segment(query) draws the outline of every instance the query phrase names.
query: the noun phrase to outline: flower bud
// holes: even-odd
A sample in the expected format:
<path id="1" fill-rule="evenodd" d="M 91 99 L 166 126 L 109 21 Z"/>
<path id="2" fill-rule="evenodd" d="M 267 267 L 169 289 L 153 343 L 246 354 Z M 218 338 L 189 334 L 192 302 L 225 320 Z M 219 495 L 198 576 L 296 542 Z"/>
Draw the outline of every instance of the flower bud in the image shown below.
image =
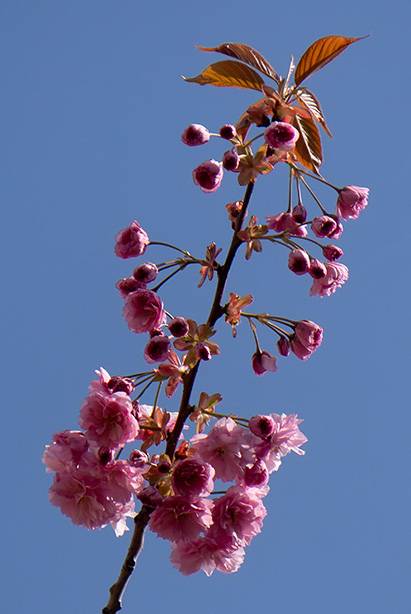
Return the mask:
<path id="1" fill-rule="evenodd" d="M 202 191 L 207 192 L 215 192 L 219 187 L 223 177 L 223 170 L 222 163 L 215 160 L 207 160 L 193 170 L 193 179 L 195 184 L 199 185 Z"/>
<path id="2" fill-rule="evenodd" d="M 266 415 L 259 415 L 252 417 L 249 421 L 249 427 L 252 433 L 258 437 L 265 439 L 271 436 L 274 431 L 275 427 L 275 423 L 272 416 Z"/>
<path id="3" fill-rule="evenodd" d="M 142 255 L 144 253 L 149 242 L 149 237 L 145 231 L 135 219 L 128 227 L 120 231 L 116 236 L 115 249 L 115 254 L 119 257 L 125 259 Z"/>
<path id="4" fill-rule="evenodd" d="M 308 320 L 303 320 L 298 322 L 295 328 L 295 333 L 291 341 L 291 348 L 295 355 L 302 360 L 308 359 L 315 350 L 321 345 L 323 338 L 323 329 L 317 324 Z"/>
<path id="5" fill-rule="evenodd" d="M 153 263 L 144 263 L 134 269 L 133 273 L 133 277 L 142 284 L 146 284 L 151 282 L 155 280 L 158 274 L 157 266 Z"/>
<path id="6" fill-rule="evenodd" d="M 236 137 L 237 133 L 235 126 L 230 124 L 224 124 L 220 129 L 219 133 L 221 138 L 228 140 L 230 140 Z"/>
<path id="7" fill-rule="evenodd" d="M 129 463 L 134 467 L 138 469 L 142 469 L 148 464 L 149 460 L 147 454 L 141 450 L 137 449 L 133 449 L 135 450 L 132 450 L 129 456 Z"/>
<path id="8" fill-rule="evenodd" d="M 340 190 L 337 202 L 337 213 L 344 219 L 357 219 L 360 213 L 368 204 L 368 199 L 369 189 L 362 187 L 351 185 L 345 187 Z"/>
<path id="9" fill-rule="evenodd" d="M 198 358 L 198 359 L 206 361 L 210 360 L 212 356 L 211 352 L 208 346 L 204 344 L 200 343 L 196 345 L 196 354 Z"/>
<path id="10" fill-rule="evenodd" d="M 304 206 L 300 203 L 294 207 L 292 211 L 292 216 L 297 223 L 301 224 L 305 222 L 307 217 L 307 211 Z"/>
<path id="11" fill-rule="evenodd" d="M 210 140 L 210 134 L 207 128 L 202 125 L 198 124 L 190 124 L 184 131 L 181 136 L 183 143 L 189 146 L 198 146 L 204 144 Z"/>
<path id="12" fill-rule="evenodd" d="M 277 343 L 278 350 L 281 356 L 288 357 L 291 351 L 290 344 L 288 338 L 281 336 Z"/>
<path id="13" fill-rule="evenodd" d="M 116 286 L 120 293 L 123 298 L 124 298 L 129 294 L 139 289 L 145 289 L 146 285 L 138 281 L 133 277 L 129 277 L 127 278 L 123 278 L 117 281 Z"/>
<path id="14" fill-rule="evenodd" d="M 262 375 L 269 371 L 274 372 L 277 370 L 276 363 L 276 358 L 268 352 L 264 350 L 260 351 L 257 350 L 252 357 L 252 365 L 255 375 Z"/>
<path id="15" fill-rule="evenodd" d="M 102 465 L 106 465 L 109 463 L 113 460 L 113 452 L 110 448 L 106 447 L 100 447 L 97 454 L 100 462 Z"/>
<path id="16" fill-rule="evenodd" d="M 310 268 L 309 273 L 314 279 L 318 279 L 322 278 L 326 276 L 327 272 L 326 266 L 319 260 L 318 259 L 312 258 L 310 261 Z"/>
<path id="17" fill-rule="evenodd" d="M 298 249 L 294 249 L 289 253 L 288 264 L 288 268 L 293 272 L 298 275 L 302 275 L 308 272 L 310 268 L 310 259 L 308 255 L 304 250 Z"/>
<path id="18" fill-rule="evenodd" d="M 120 392 L 124 392 L 129 395 L 131 394 L 134 389 L 133 381 L 132 383 L 131 379 L 115 376 L 114 376 L 107 382 L 107 386 L 111 393 Z"/>
<path id="19" fill-rule="evenodd" d="M 337 224 L 336 220 L 331 217 L 326 215 L 322 215 L 314 218 L 311 224 L 312 231 L 316 236 L 320 238 L 327 237 L 331 236 L 337 229 Z"/>
<path id="20" fill-rule="evenodd" d="M 237 170 L 239 166 L 240 158 L 236 150 L 232 149 L 225 152 L 223 156 L 223 161 L 222 163 L 225 170 L 230 171 L 235 171 Z"/>
<path id="21" fill-rule="evenodd" d="M 156 335 L 150 339 L 145 348 L 144 352 L 144 356 L 147 362 L 151 363 L 156 362 L 161 362 L 167 359 L 170 346 L 170 341 L 168 337 L 164 335 Z"/>
<path id="22" fill-rule="evenodd" d="M 279 122 L 275 121 L 266 129 L 264 134 L 266 143 L 272 148 L 284 151 L 289 151 L 294 148 L 295 143 L 299 137 L 299 133 L 291 124 L 284 122 Z"/>
<path id="23" fill-rule="evenodd" d="M 325 258 L 330 261 L 334 261 L 338 259 L 344 254 L 343 250 L 339 247 L 330 243 L 322 248 L 323 254 Z"/>
<path id="24" fill-rule="evenodd" d="M 186 319 L 182 317 L 176 317 L 169 323 L 168 327 L 170 332 L 174 337 L 179 338 L 187 335 L 189 331 L 189 327 L 188 323 Z"/>

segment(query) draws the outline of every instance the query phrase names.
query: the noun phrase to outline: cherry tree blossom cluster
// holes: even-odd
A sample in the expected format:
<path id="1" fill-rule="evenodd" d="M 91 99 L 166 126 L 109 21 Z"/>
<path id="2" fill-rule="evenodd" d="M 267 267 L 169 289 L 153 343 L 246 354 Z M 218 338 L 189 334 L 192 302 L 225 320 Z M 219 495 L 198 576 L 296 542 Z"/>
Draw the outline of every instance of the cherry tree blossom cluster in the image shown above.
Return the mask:
<path id="1" fill-rule="evenodd" d="M 123 303 L 123 316 L 130 331 L 144 336 L 140 355 L 144 365 L 139 372 L 112 376 L 100 367 L 80 410 L 79 429 L 58 432 L 45 450 L 42 460 L 53 477 L 49 500 L 76 524 L 95 530 L 111 524 L 118 537 L 128 530 L 127 519 L 133 519 L 134 527 L 130 548 L 103 613 L 112 614 L 121 609 L 121 598 L 141 547 L 145 528 L 171 543 L 171 563 L 183 574 L 237 571 L 244 559 L 246 546 L 260 533 L 267 512 L 264 500 L 269 491 L 269 477 L 280 469 L 284 457 L 293 452 L 303 456 L 306 437 L 300 429 L 301 418 L 275 407 L 247 418 L 236 411 L 216 409 L 223 400 L 222 394 L 202 392 L 195 403 L 191 397 L 201 363 L 221 359 L 216 324 L 222 318 L 236 337 L 239 322 L 248 322 L 251 342 L 250 365 L 256 376 L 277 371 L 277 356 L 261 346 L 258 334 L 262 326 L 275 337 L 278 356 L 308 360 L 323 342 L 323 327 L 301 314 L 293 317 L 270 314 L 265 304 L 262 311 L 249 310 L 255 297 L 228 288 L 229 274 L 238 251 L 243 250 L 246 261 L 266 248 L 278 245 L 287 249 L 287 266 L 294 275 L 311 277 L 310 295 L 328 298 L 348 281 L 348 267 L 339 261 L 344 252 L 338 244 L 347 220 L 356 220 L 367 205 L 369 189 L 352 185 L 337 187 L 321 175 L 322 150 L 317 124 L 329 133 L 318 99 L 301 82 L 358 39 L 334 36 L 316 41 L 283 79 L 259 53 L 246 45 L 230 43 L 202 50 L 219 52 L 235 59 L 210 65 L 199 75 L 185 80 L 205 84 L 245 87 L 260 91 L 264 97 L 247 108 L 236 123 L 223 125 L 215 132 L 196 122 L 186 127 L 180 138 L 188 147 L 210 146 L 212 140 L 224 144 L 219 155 L 200 163 L 192 172 L 193 183 L 208 195 L 217 192 L 227 172 L 246 188 L 243 198 L 224 204 L 232 234 L 226 253 L 212 241 L 207 244 L 203 256 L 194 256 L 190 251 L 167 242 L 152 240 L 137 219 L 117 233 L 114 250 L 117 257 L 127 260 L 149 256 L 115 284 Z M 208 316 L 199 321 L 187 313 L 172 315 L 175 305 L 164 305 L 160 289 L 188 267 L 199 267 L 199 288 L 208 281 L 216 287 Z M 255 183 L 281 166 L 287 168 L 289 178 L 281 212 L 266 211 L 264 224 L 249 209 Z M 318 183 L 337 194 L 325 204 L 314 188 Z M 157 246 L 172 253 L 168 260 L 156 261 Z M 181 392 L 178 411 L 170 411 L 177 391 Z M 278 89 L 266 85 L 256 69 L 273 81 Z M 295 67 L 295 84 L 289 83 Z"/>

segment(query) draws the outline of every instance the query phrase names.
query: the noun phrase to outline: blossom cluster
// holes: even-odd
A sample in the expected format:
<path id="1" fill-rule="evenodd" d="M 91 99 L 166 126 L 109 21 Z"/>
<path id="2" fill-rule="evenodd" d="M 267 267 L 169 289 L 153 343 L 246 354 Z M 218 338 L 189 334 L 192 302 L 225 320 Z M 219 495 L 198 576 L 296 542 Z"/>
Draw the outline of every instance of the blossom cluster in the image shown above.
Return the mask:
<path id="1" fill-rule="evenodd" d="M 99 380 L 93 381 L 81 409 L 79 422 L 84 431 L 64 431 L 56 434 L 45 450 L 43 459 L 47 469 L 55 474 L 50 490 L 50 501 L 76 524 L 95 529 L 111 524 L 119 536 L 127 529 L 126 518 L 135 514 L 135 498 L 139 499 L 152 510 L 149 528 L 160 537 L 172 542 L 171 560 L 182 573 L 187 574 L 202 570 L 209 575 L 216 569 L 225 572 L 236 571 L 244 558 L 244 548 L 261 530 L 266 511 L 262 501 L 269 489 L 267 485 L 270 473 L 279 469 L 283 457 L 292 451 L 303 455 L 301 447 L 307 440 L 299 428 L 300 420 L 295 415 L 275 414 L 255 416 L 249 420 L 229 417 L 219 418 L 208 434 L 201 432 L 180 443 L 179 452 L 173 462 L 166 454 L 148 453 L 148 448 L 165 440 L 175 423 L 176 415 L 131 401 L 132 383 L 126 378 L 112 377 L 103 369 L 99 369 Z M 127 443 L 134 444 L 142 440 L 140 449 L 134 448 L 125 461 L 117 457 Z M 214 490 L 215 480 L 233 483 L 220 497 Z M 203 412 L 199 407 L 192 419 L 204 430 Z"/>

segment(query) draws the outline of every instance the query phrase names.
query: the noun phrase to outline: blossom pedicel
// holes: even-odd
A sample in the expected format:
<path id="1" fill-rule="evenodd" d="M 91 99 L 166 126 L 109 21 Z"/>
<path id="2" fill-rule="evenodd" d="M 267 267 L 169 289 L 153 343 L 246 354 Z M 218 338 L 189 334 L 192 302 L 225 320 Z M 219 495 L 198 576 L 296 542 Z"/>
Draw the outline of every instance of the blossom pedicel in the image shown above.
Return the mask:
<path id="1" fill-rule="evenodd" d="M 233 231 L 226 251 L 209 238 L 200 255 L 193 255 L 193 237 L 201 236 L 201 224 L 194 234 L 186 229 L 183 234 L 192 245 L 176 246 L 169 242 L 149 240 L 148 234 L 136 219 L 120 231 L 115 238 L 115 254 L 122 260 L 141 256 L 150 249 L 150 261 L 119 271 L 117 285 L 128 329 L 144 336 L 130 372 L 112 375 L 100 367 L 79 412 L 80 429 L 58 432 L 44 451 L 43 460 L 53 479 L 49 492 L 50 502 L 75 523 L 92 530 L 111 525 L 118 537 L 127 530 L 127 521 L 133 517 L 133 533 L 124 564 L 113 585 L 103 614 L 114 614 L 121 609 L 124 590 L 140 551 L 145 529 L 170 542 L 171 562 L 182 574 L 236 572 L 244 560 L 247 546 L 261 533 L 267 512 L 266 501 L 270 481 L 291 452 L 303 456 L 306 437 L 300 429 L 302 420 L 293 412 L 260 409 L 244 417 L 238 407 L 224 408 L 221 392 L 202 391 L 195 399 L 198 372 L 207 369 L 210 358 L 223 371 L 218 325 L 221 320 L 230 325 L 233 335 L 250 335 L 251 368 L 257 376 L 269 373 L 275 378 L 291 352 L 303 362 L 322 346 L 323 328 L 300 313 L 299 301 L 295 301 L 291 316 L 273 315 L 264 300 L 235 288 L 228 276 L 236 256 L 242 252 L 247 260 L 242 278 L 243 285 L 255 260 L 272 257 L 267 251 L 285 248 L 291 272 L 312 277 L 310 294 L 327 298 L 348 281 L 348 268 L 338 261 L 344 251 L 335 243 L 343 234 L 342 220 L 356 219 L 368 203 L 369 189 L 351 185 L 338 189 L 320 174 L 322 159 L 319 124 L 327 128 L 318 103 L 308 102 L 303 80 L 330 60 L 323 50 L 336 49 L 333 35 L 312 43 L 309 54 L 323 61 L 310 64 L 306 54 L 295 66 L 295 84 L 290 83 L 293 65 L 284 79 L 260 54 L 248 46 L 229 43 L 208 50 L 231 56 L 229 64 L 238 78 L 228 79 L 221 65 L 211 65 L 197 76 L 184 79 L 203 85 L 250 87 L 258 92 L 255 102 L 246 107 L 237 124 L 227 123 L 213 133 L 202 124 L 189 124 L 180 137 L 183 143 L 193 148 L 207 143 L 215 149 L 214 158 L 197 164 L 191 176 L 203 192 L 212 194 L 220 188 L 225 168 L 227 187 L 234 181 L 244 188 L 243 197 L 236 193 L 222 212 L 222 221 Z M 188 313 L 191 288 L 174 294 L 170 305 L 165 305 L 158 291 L 187 268 L 199 270 L 198 287 L 214 285 L 214 293 L 209 310 L 198 322 Z M 262 202 L 264 223 L 259 223 L 249 205 L 256 186 L 283 167 L 288 172 L 287 191 Z M 339 46 L 333 57 L 358 39 L 338 37 Z M 329 188 L 338 192 L 337 206 L 322 195 Z M 322 186 L 321 200 L 315 189 L 318 182 Z M 271 215 L 270 207 L 275 201 L 277 213 Z M 275 275 L 276 297 L 281 292 Z M 175 404 L 179 412 L 169 410 Z"/>

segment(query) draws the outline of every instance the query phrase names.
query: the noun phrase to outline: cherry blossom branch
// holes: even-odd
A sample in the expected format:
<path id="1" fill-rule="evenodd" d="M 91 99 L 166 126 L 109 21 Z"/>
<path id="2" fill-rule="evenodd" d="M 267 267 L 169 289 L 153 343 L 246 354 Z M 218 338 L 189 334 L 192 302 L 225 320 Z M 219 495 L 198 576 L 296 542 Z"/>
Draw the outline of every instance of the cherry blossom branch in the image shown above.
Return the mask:
<path id="1" fill-rule="evenodd" d="M 134 570 L 137 558 L 143 546 L 143 539 L 144 531 L 150 519 L 152 508 L 144 505 L 134 520 L 134 529 L 131 542 L 124 561 L 118 578 L 111 587 L 109 591 L 110 595 L 107 604 L 102 610 L 102 614 L 116 614 L 121 608 L 122 597 L 128 581 Z M 231 242 L 224 264 L 217 270 L 218 280 L 214 297 L 207 321 L 208 326 L 213 326 L 224 313 L 224 308 L 221 303 L 228 276 L 237 251 L 242 242 L 237 233 L 241 229 L 255 184 L 251 181 L 247 186 L 241 211 L 236 221 Z M 186 421 L 192 411 L 190 400 L 191 394 L 198 371 L 200 362 L 199 361 L 183 379 L 183 390 L 177 419 L 173 430 L 169 435 L 166 448 L 166 454 L 172 459 L 180 436 Z M 152 242 L 152 244 L 165 245 L 159 242 Z"/>

